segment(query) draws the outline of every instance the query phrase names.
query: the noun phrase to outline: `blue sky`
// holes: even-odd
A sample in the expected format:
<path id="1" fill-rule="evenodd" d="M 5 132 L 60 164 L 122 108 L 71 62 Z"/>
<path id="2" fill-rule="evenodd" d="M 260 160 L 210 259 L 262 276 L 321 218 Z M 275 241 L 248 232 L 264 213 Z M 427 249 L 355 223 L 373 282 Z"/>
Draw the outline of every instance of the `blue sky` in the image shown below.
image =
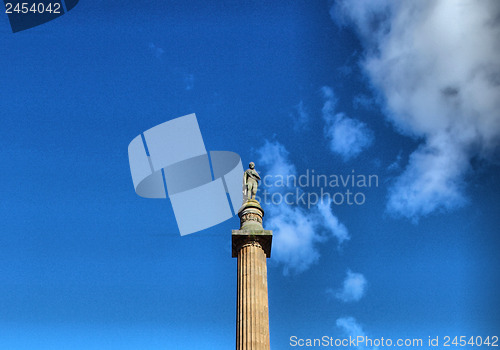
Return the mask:
<path id="1" fill-rule="evenodd" d="M 215 5 L 202 1 L 81 1 L 72 11 L 49 23 L 13 35 L 6 16 L 0 16 L 1 69 L 0 206 L 0 349 L 218 349 L 235 347 L 236 260 L 231 258 L 230 233 L 240 225 L 237 218 L 181 238 L 169 200 L 143 199 L 134 193 L 127 155 L 128 143 L 141 132 L 173 118 L 196 113 L 207 150 L 228 150 L 240 154 L 244 165 L 253 160 L 262 176 L 298 176 L 306 174 L 377 176 L 379 186 L 323 188 L 331 193 L 361 192 L 365 201 L 362 205 L 326 202 L 311 206 L 265 203 L 264 227 L 274 230 L 272 258 L 268 260 L 271 349 L 291 349 L 289 338 L 341 337 L 364 334 L 374 338 L 420 338 L 452 336 L 500 336 L 498 227 L 500 115 L 499 3 L 494 1 L 421 1 L 417 2 L 367 1 L 308 1 L 261 3 L 229 1 Z M 321 187 L 260 186 L 271 194 L 299 193 L 315 197 Z"/>

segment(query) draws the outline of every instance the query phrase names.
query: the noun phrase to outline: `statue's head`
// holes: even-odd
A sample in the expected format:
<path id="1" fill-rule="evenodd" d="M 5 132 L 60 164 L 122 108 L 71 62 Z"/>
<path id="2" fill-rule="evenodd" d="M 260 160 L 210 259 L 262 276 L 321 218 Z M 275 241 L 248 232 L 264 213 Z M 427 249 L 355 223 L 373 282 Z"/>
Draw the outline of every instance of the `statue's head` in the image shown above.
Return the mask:
<path id="1" fill-rule="evenodd" d="M 255 165 L 254 162 L 250 162 L 249 164 L 249 168 L 252 169 L 254 169 Z"/>

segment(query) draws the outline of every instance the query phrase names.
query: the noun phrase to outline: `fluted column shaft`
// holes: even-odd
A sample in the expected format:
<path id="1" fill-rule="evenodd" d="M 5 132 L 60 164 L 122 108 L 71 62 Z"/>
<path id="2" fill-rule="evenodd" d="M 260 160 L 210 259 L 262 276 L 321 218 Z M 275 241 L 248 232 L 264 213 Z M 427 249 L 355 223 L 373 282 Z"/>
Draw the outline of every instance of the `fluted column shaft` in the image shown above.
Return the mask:
<path id="1" fill-rule="evenodd" d="M 236 350 L 270 350 L 268 299 L 267 272 L 266 259 L 270 257 L 272 241 L 272 231 L 263 229 L 262 222 L 264 212 L 257 200 L 249 199 L 243 205 L 238 212 L 240 219 L 240 230 L 232 230 L 232 257 L 237 258 L 237 297 L 236 340 Z"/>
<path id="2" fill-rule="evenodd" d="M 242 246 L 238 253 L 237 267 L 238 271 L 237 282 L 237 313 L 236 350 L 270 350 L 269 329 L 267 274 L 266 259 L 266 255 L 262 247 L 258 242 L 250 240 Z"/>

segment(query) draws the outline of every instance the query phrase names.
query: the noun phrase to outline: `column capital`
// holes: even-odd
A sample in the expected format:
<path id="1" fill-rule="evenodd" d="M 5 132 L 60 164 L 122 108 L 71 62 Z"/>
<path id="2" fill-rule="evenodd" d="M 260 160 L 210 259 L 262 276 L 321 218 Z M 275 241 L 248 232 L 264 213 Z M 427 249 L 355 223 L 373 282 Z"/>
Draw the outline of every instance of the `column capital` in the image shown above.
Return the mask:
<path id="1" fill-rule="evenodd" d="M 233 258 L 237 257 L 240 249 L 245 245 L 254 242 L 258 243 L 264 251 L 268 259 L 271 255 L 272 235 L 272 230 L 262 230 L 232 230 L 232 256 Z"/>

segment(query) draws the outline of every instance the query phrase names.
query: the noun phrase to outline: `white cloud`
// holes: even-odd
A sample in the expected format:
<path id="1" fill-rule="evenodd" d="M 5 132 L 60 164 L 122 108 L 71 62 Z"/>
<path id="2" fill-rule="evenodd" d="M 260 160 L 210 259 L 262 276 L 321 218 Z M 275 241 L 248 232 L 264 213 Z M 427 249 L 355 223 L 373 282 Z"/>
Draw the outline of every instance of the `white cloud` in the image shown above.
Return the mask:
<path id="1" fill-rule="evenodd" d="M 354 317 L 344 317 L 336 320 L 336 326 L 342 329 L 347 336 L 350 336 L 354 338 L 358 336 L 364 336 L 366 335 L 361 326 L 359 325 Z"/>
<path id="2" fill-rule="evenodd" d="M 345 336 L 354 338 L 361 337 L 367 338 L 367 336 L 362 327 L 356 320 L 354 317 L 345 317 L 336 319 L 336 326 L 340 328 L 344 332 Z M 357 348 L 361 350 L 366 348 L 363 343 L 359 343 Z M 374 350 L 378 349 L 378 347 L 371 348 Z"/>
<path id="3" fill-rule="evenodd" d="M 329 229 L 330 233 L 341 243 L 345 241 L 351 239 L 346 228 L 338 219 L 331 210 L 331 200 L 326 201 L 320 201 L 317 205 L 318 212 L 322 222 L 325 227 Z"/>
<path id="4" fill-rule="evenodd" d="M 286 276 L 290 273 L 301 273 L 317 262 L 320 256 L 317 245 L 327 240 L 328 236 L 317 231 L 318 224 L 315 220 L 314 215 L 310 215 L 300 208 L 285 205 L 273 207 L 268 211 L 269 218 L 267 218 L 265 226 L 273 230 L 273 259 L 283 265 L 283 272 Z"/>
<path id="5" fill-rule="evenodd" d="M 275 176 L 276 175 L 296 175 L 296 169 L 294 165 L 290 162 L 289 157 L 289 153 L 284 146 L 280 143 L 276 141 L 270 143 L 267 139 L 263 146 L 258 149 L 257 152 L 259 156 L 259 164 L 261 164 L 266 168 L 267 172 L 266 174 Z M 269 188 L 268 190 L 272 191 L 277 189 Z"/>
<path id="6" fill-rule="evenodd" d="M 354 158 L 371 145 L 373 141 L 373 132 L 368 128 L 366 124 L 356 119 L 350 118 L 343 113 L 335 113 L 336 99 L 333 90 L 329 87 L 324 86 L 322 90 L 325 101 L 322 109 L 322 113 L 325 124 L 325 134 L 329 141 L 330 150 L 334 153 L 341 155 L 344 161 Z"/>
<path id="7" fill-rule="evenodd" d="M 464 181 L 463 177 L 469 166 L 467 154 L 454 140 L 442 140 L 430 138 L 425 145 L 420 146 L 417 150 L 410 155 L 409 164 L 401 176 L 397 178 L 393 186 L 389 191 L 389 200 L 386 206 L 390 212 L 403 214 L 408 217 L 417 220 L 419 216 L 426 215 L 436 210 L 443 209 L 452 209 L 464 204 L 466 200 L 463 195 Z M 447 137 L 444 133 L 441 137 Z"/>
<path id="8" fill-rule="evenodd" d="M 474 158 L 493 160 L 497 157 L 500 141 L 500 39 L 500 1 L 455 0 L 429 1 L 380 1 L 358 0 L 336 2 L 331 11 L 332 16 L 340 25 L 353 24 L 363 42 L 365 53 L 362 65 L 373 86 L 384 102 L 387 117 L 401 133 L 422 140 L 422 144 L 411 154 L 408 166 L 396 180 L 389 193 L 387 208 L 389 212 L 417 220 L 421 216 L 437 211 L 454 209 L 466 203 L 463 192 L 465 175 L 471 170 L 470 161 Z"/>
<path id="9" fill-rule="evenodd" d="M 330 201 L 324 201 L 308 210 L 298 206 L 282 203 L 278 205 L 268 205 L 266 208 L 265 227 L 273 230 L 273 252 L 272 259 L 283 265 L 283 274 L 302 273 L 317 262 L 320 256 L 319 249 L 319 244 L 324 243 L 335 236 L 339 244 L 350 238 L 347 229 L 332 212 Z M 259 157 L 256 167 L 262 166 L 264 174 L 274 176 L 281 175 L 285 177 L 289 175 L 296 175 L 296 168 L 288 158 L 289 153 L 282 144 L 276 141 L 270 142 L 266 140 L 265 144 L 257 150 Z M 274 193 L 295 192 L 297 188 L 266 186 L 265 190 Z M 259 189 L 258 195 L 263 191 Z"/>
<path id="10" fill-rule="evenodd" d="M 335 293 L 335 297 L 344 302 L 349 302 L 358 301 L 364 296 L 366 285 L 367 287 L 367 281 L 363 274 L 359 273 L 355 273 L 349 270 L 347 272 L 346 278 L 344 279 L 342 289 Z"/>

